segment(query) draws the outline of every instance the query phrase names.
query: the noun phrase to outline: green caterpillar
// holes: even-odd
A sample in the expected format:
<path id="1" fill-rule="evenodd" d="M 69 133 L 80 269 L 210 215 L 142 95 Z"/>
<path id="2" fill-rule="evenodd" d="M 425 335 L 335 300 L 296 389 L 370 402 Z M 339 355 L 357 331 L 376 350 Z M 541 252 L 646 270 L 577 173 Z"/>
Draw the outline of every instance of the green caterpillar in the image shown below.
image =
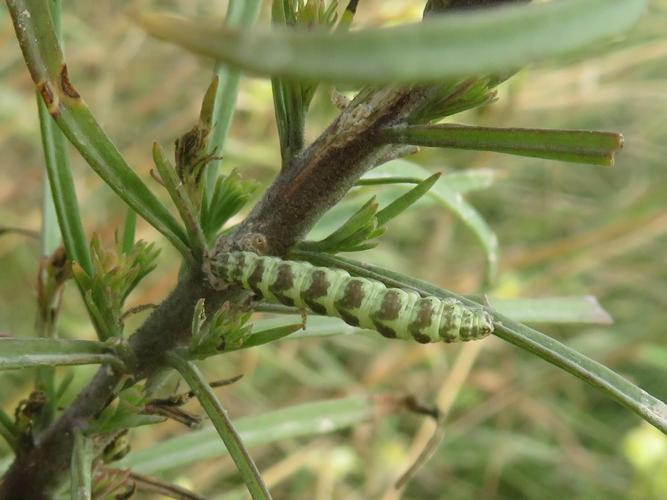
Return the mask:
<path id="1" fill-rule="evenodd" d="M 310 309 L 316 313 L 339 317 L 350 325 L 372 329 L 389 338 L 413 339 L 420 343 L 465 341 L 480 339 L 492 333 L 494 328 L 492 317 L 481 307 L 470 307 L 455 299 L 441 299 L 434 297 L 421 297 L 415 292 L 394 288 L 388 288 L 379 281 L 350 276 L 346 271 L 314 266 L 309 263 L 283 260 L 275 257 L 267 257 L 248 252 L 229 252 L 220 254 L 212 270 L 214 275 L 225 282 L 238 284 L 263 298 L 291 306 Z"/>

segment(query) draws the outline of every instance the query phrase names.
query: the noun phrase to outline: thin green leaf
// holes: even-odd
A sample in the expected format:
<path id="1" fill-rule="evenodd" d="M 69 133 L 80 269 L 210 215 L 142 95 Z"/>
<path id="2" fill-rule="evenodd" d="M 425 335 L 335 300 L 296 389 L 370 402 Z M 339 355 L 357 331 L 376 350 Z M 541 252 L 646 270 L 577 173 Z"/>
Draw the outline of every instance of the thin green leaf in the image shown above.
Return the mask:
<path id="1" fill-rule="evenodd" d="M 419 175 L 414 177 L 409 175 L 415 172 L 415 164 L 408 161 L 398 161 L 394 160 L 377 167 L 366 173 L 358 183 L 360 185 L 392 184 L 399 183 L 415 184 L 423 181 L 425 175 L 430 175 L 429 171 L 421 167 L 418 168 Z M 438 183 L 444 185 L 461 194 L 484 189 L 491 187 L 498 176 L 498 171 L 490 168 L 477 168 L 470 170 L 453 172 L 443 175 Z"/>
<path id="2" fill-rule="evenodd" d="M 187 258 L 189 253 L 187 236 L 181 225 L 128 165 L 117 149 L 103 131 L 69 79 L 68 73 L 49 12 L 46 0 L 8 0 L 8 6 L 14 22 L 16 32 L 28 69 L 49 110 L 59 127 L 96 173 L 132 208 L 165 236 Z"/>
<path id="3" fill-rule="evenodd" d="M 62 133 L 51 119 L 38 92 L 36 92 L 42 142 L 46 162 L 56 162 L 64 160 L 62 168 L 69 169 L 67 153 L 64 147 L 65 142 Z M 48 173 L 43 184 L 41 244 L 42 243 L 42 256 L 50 256 L 60 244 L 62 238 L 52 192 L 49 184 Z M 56 35 L 62 47 L 61 12 L 60 0 L 52 0 L 49 5 Z"/>
<path id="4" fill-rule="evenodd" d="M 367 177 L 365 176 L 354 184 L 357 186 L 372 186 L 379 185 L 402 184 L 418 184 L 424 180 L 424 179 L 416 177 L 409 177 L 387 176 Z"/>
<path id="5" fill-rule="evenodd" d="M 609 324 L 613 323 L 611 316 L 599 303 L 594 296 L 582 296 L 580 297 L 517 298 L 489 298 L 489 305 L 498 312 L 509 317 L 515 321 L 527 323 L 556 324 Z"/>
<path id="6" fill-rule="evenodd" d="M 634 24 L 644 9 L 645 0 L 562 0 L 554 2 L 434 16 L 419 24 L 391 28 L 329 34 L 322 31 L 301 31 L 284 29 L 245 31 L 223 29 L 210 22 L 189 20 L 163 14 L 145 13 L 138 16 L 138 20 L 147 32 L 162 39 L 176 43 L 194 52 L 209 56 L 258 74 L 312 80 L 340 82 L 390 83 L 440 80 L 467 75 L 504 71 L 572 51 L 625 30 Z"/>
<path id="7" fill-rule="evenodd" d="M 49 191 L 57 216 L 59 226 L 67 254 L 70 260 L 78 262 L 86 271 L 92 271 L 92 265 L 85 233 L 83 226 L 67 151 L 65 139 L 48 112 L 42 98 L 38 95 L 38 106 L 42 143 L 45 159 L 46 170 L 50 187 Z M 53 241 L 46 242 L 47 237 L 43 235 L 44 246 L 52 246 Z M 48 240 L 54 240 L 54 236 L 48 236 Z M 48 216 L 45 211 L 45 224 Z M 44 204 L 48 204 L 49 200 L 45 199 Z"/>
<path id="8" fill-rule="evenodd" d="M 235 215 L 246 205 L 256 188 L 255 182 L 242 180 L 237 171 L 234 170 L 227 175 L 219 177 L 216 181 L 213 193 L 209 201 L 202 204 L 202 210 L 200 216 L 200 222 L 205 235 L 208 241 L 212 240 L 227 221 Z"/>
<path id="9" fill-rule="evenodd" d="M 302 149 L 304 145 L 305 117 L 307 105 L 304 101 L 302 89 L 300 82 L 296 80 L 285 80 L 274 77 L 271 81 L 276 121 L 280 143 L 283 168 L 289 163 L 292 157 Z M 295 20 L 293 16 L 292 3 L 281 0 L 273 0 L 272 7 L 272 24 L 279 26 L 293 25 Z"/>
<path id="10" fill-rule="evenodd" d="M 140 215 L 167 238 L 184 257 L 189 257 L 188 240 L 183 228 L 166 208 L 155 196 L 129 166 L 95 121 L 89 110 L 82 106 L 64 106 L 63 112 L 57 120 L 58 124 L 91 167 L 116 193 L 123 200 Z"/>
<path id="11" fill-rule="evenodd" d="M 132 208 L 128 207 L 123 227 L 123 233 L 122 240 L 121 249 L 123 253 L 129 253 L 133 249 L 135 241 L 136 227 L 136 212 Z"/>
<path id="12" fill-rule="evenodd" d="M 617 401 L 663 432 L 667 434 L 667 405 L 610 369 L 578 352 L 539 332 L 515 321 L 501 314 L 490 307 L 486 307 L 487 311 L 494 316 L 494 335 L 540 357 L 550 363 L 583 380 Z M 389 278 L 392 283 L 399 283 L 406 287 L 416 290 L 425 295 L 431 295 L 441 298 L 454 298 L 474 307 L 481 304 L 467 298 L 417 279 L 371 265 L 326 254 L 311 254 L 308 260 L 319 265 L 339 267 L 355 275 L 364 276 L 383 281 L 383 277 Z"/>
<path id="13" fill-rule="evenodd" d="M 300 437 L 321 435 L 350 427 L 362 422 L 370 420 L 373 416 L 373 403 L 367 396 L 353 396 L 347 398 L 318 401 L 292 406 L 257 416 L 241 418 L 235 424 L 244 443 L 248 446 L 255 446 Z M 153 447 L 135 452 L 127 456 L 119 465 L 144 473 L 155 473 L 168 470 L 175 470 L 198 461 L 222 456 L 229 453 L 217 437 L 215 428 L 209 427 L 161 442 Z"/>
<path id="14" fill-rule="evenodd" d="M 492 186 L 495 182 L 498 176 L 498 171 L 493 169 L 483 168 L 478 168 L 472 170 L 450 173 L 443 176 L 441 183 L 453 190 L 461 194 L 465 194 L 469 192 L 486 189 Z"/>
<path id="15" fill-rule="evenodd" d="M 87 430 L 91 435 L 98 434 L 105 434 L 110 435 L 125 429 L 147 425 L 151 425 L 162 422 L 166 419 L 164 416 L 143 413 L 146 403 L 147 398 L 144 390 L 137 386 L 131 386 L 121 391 L 105 408 L 90 425 Z"/>
<path id="16" fill-rule="evenodd" d="M 37 366 L 75 365 L 92 364 L 110 364 L 119 369 L 125 368 L 123 362 L 115 355 L 108 345 L 95 341 L 42 338 L 28 338 L 24 339 L 0 338 L 0 370 L 23 368 Z"/>
<path id="17" fill-rule="evenodd" d="M 495 234 L 475 208 L 464 199 L 458 189 L 466 190 L 466 186 L 462 186 L 461 178 L 454 176 L 450 182 L 447 175 L 440 178 L 428 192 L 428 196 L 441 206 L 452 212 L 459 219 L 471 230 L 478 240 L 485 252 L 487 262 L 486 277 L 487 281 L 492 281 L 496 272 L 498 257 L 498 242 Z M 424 178 L 430 176 L 430 172 L 419 165 L 409 161 L 398 159 L 381 166 L 366 174 L 372 179 L 374 175 L 381 176 L 387 174 L 396 175 L 415 174 Z M 491 181 L 491 179 L 487 172 L 482 174 L 483 181 L 471 181 L 469 189 L 473 189 L 477 186 Z M 379 174 L 373 174 L 377 170 Z"/>
<path id="18" fill-rule="evenodd" d="M 42 186 L 42 215 L 41 242 L 42 256 L 51 255 L 56 248 L 60 245 L 62 239 L 53 197 L 47 176 L 45 176 Z M 40 121 L 42 118 L 42 113 L 40 112 Z M 38 100 L 38 106 L 41 104 Z"/>
<path id="19" fill-rule="evenodd" d="M 153 144 L 153 157 L 154 163 L 166 188 L 180 215 L 185 224 L 188 235 L 189 245 L 192 250 L 191 258 L 193 253 L 195 258 L 199 258 L 206 247 L 206 240 L 203 232 L 199 224 L 197 212 L 191 200 L 185 190 L 183 184 L 179 179 L 173 166 L 166 156 L 164 150 L 157 142 Z"/>
<path id="20" fill-rule="evenodd" d="M 7 443 L 14 452 L 18 450 L 16 438 L 16 431 L 14 423 L 12 419 L 0 408 L 0 436 L 5 439 Z"/>
<path id="21" fill-rule="evenodd" d="M 619 133 L 579 130 L 550 130 L 546 129 L 496 128 L 469 126 L 454 124 L 442 124 L 444 125 L 406 126 L 388 128 L 381 132 L 382 139 L 389 143 L 407 144 L 423 146 L 497 152 L 515 155 L 597 165 L 612 166 L 614 162 L 614 154 L 622 147 L 623 139 Z"/>
<path id="22" fill-rule="evenodd" d="M 55 404 L 58 405 L 62 400 L 65 393 L 70 386 L 74 378 L 74 371 L 70 369 L 64 375 L 57 388 L 55 395 Z"/>
<path id="23" fill-rule="evenodd" d="M 283 338 L 287 340 L 293 340 L 339 336 L 367 334 L 372 335 L 376 335 L 374 331 L 351 326 L 338 318 L 328 316 L 318 315 L 309 311 L 306 321 L 305 326 L 292 334 Z M 257 311 L 271 312 L 280 314 L 282 316 L 258 320 L 253 323 L 253 330 L 259 332 L 265 330 L 277 329 L 291 325 L 303 319 L 300 311 L 283 306 L 286 310 L 281 312 L 276 308 L 282 306 L 279 304 L 262 303 L 253 308 Z M 248 339 L 253 339 L 251 335 Z"/>
<path id="24" fill-rule="evenodd" d="M 336 28 L 337 31 L 347 32 L 350 28 L 354 19 L 359 1 L 360 0 L 349 0 L 349 1 L 346 7 Z"/>
<path id="25" fill-rule="evenodd" d="M 313 242 L 306 241 L 300 244 L 300 248 L 316 251 L 329 251 L 336 250 L 343 242 L 357 235 L 355 234 L 366 229 L 374 230 L 377 226 L 374 220 L 378 208 L 378 204 L 375 197 L 372 197 L 350 217 L 343 225 L 321 241 Z M 360 241 L 355 237 L 355 242 Z M 368 228 L 369 224 L 373 227 Z"/>
<path id="26" fill-rule="evenodd" d="M 207 382 L 204 376 L 198 369 L 195 364 L 188 361 L 177 354 L 172 353 L 168 357 L 168 361 L 181 375 L 190 387 L 209 417 L 235 463 L 240 474 L 253 499 L 270 499 L 271 495 L 267 489 L 256 466 L 247 451 L 239 435 L 232 424 L 226 411 Z"/>
<path id="27" fill-rule="evenodd" d="M 235 111 L 241 72 L 217 62 L 214 71 L 214 76 L 218 81 L 214 103 L 212 128 L 209 140 L 209 153 L 219 156 L 223 154 L 226 139 Z M 262 0 L 230 0 L 225 20 L 225 26 L 229 28 L 244 27 L 252 25 L 257 17 Z M 212 192 L 218 172 L 220 160 L 216 158 L 209 163 L 206 175 L 206 185 L 210 188 L 208 192 Z"/>
<path id="28" fill-rule="evenodd" d="M 495 263 L 497 259 L 497 241 L 494 234 L 478 213 L 460 196 L 461 192 L 465 192 L 485 187 L 491 184 L 495 177 L 494 171 L 481 168 L 478 175 L 477 170 L 446 175 L 436 182 L 428 196 L 421 199 L 416 203 L 420 206 L 427 206 L 434 203 L 438 204 L 453 211 L 455 216 L 461 218 L 465 225 L 469 227 L 480 241 L 486 253 L 490 265 L 487 269 L 488 277 L 492 276 L 495 271 Z M 396 176 L 396 183 L 404 180 L 408 183 L 419 182 L 433 174 L 417 164 L 404 160 L 395 160 L 370 171 L 367 175 L 373 184 L 380 181 L 388 175 L 392 182 L 391 176 Z M 357 201 L 353 194 L 329 211 L 309 235 L 310 238 L 322 237 L 349 215 Z M 401 188 L 394 188 L 387 191 L 386 195 L 402 192 Z M 405 177 L 405 174 L 415 173 L 418 177 Z M 356 191 L 357 195 L 366 191 Z M 306 249 L 307 245 L 299 248 Z"/>
<path id="29" fill-rule="evenodd" d="M 73 500 L 90 500 L 92 497 L 91 489 L 92 483 L 92 472 L 93 450 L 91 440 L 84 435 L 81 429 L 74 427 L 74 440 L 72 453 L 70 473 L 71 473 L 71 494 L 70 498 Z"/>
<path id="30" fill-rule="evenodd" d="M 486 276 L 487 281 L 492 281 L 496 274 L 498 258 L 498 241 L 496 235 L 477 210 L 464 199 L 461 194 L 445 184 L 436 183 L 428 193 L 437 203 L 451 211 L 456 216 L 471 230 L 478 240 L 485 252 L 487 261 Z"/>
<path id="31" fill-rule="evenodd" d="M 440 177 L 441 173 L 437 173 L 420 182 L 413 188 L 392 202 L 381 210 L 376 215 L 378 225 L 382 226 L 397 216 L 408 208 L 428 192 Z"/>
<path id="32" fill-rule="evenodd" d="M 533 298 L 499 298 L 495 297 L 466 295 L 465 297 L 479 303 L 486 303 L 500 313 L 518 322 L 548 324 L 595 324 L 606 325 L 614 323 L 612 318 L 593 296 Z M 338 319 L 319 315 L 309 311 L 302 331 L 289 336 L 289 339 L 360 333 L 370 331 L 352 327 Z M 264 319 L 253 322 L 253 330 L 278 329 L 292 324 L 299 319 L 302 312 L 299 308 L 286 305 L 261 302 L 252 306 L 254 311 L 286 315 L 279 318 Z M 394 287 L 405 286 L 400 281 L 391 281 L 384 277 L 384 283 Z"/>
<path id="33" fill-rule="evenodd" d="M 41 291 L 38 295 L 38 317 L 36 322 L 37 336 L 46 337 L 57 337 L 56 324 L 59 316 L 57 307 L 53 307 L 53 303 L 62 297 L 62 280 L 59 284 L 52 274 L 51 260 L 61 243 L 62 239 L 50 178 L 54 177 L 53 183 L 63 189 L 58 193 L 59 205 L 68 212 L 63 214 L 68 231 L 68 240 L 65 244 L 65 254 L 68 247 L 77 253 L 83 248 L 85 253 L 87 248 L 75 190 L 72 179 L 65 138 L 49 114 L 40 95 L 36 92 L 41 137 L 46 166 L 46 175 L 42 182 L 42 225 L 41 232 L 42 256 L 49 258 L 46 269 L 40 267 L 38 279 L 42 282 Z M 55 371 L 53 367 L 38 367 L 35 373 L 35 388 L 44 392 L 48 401 L 34 423 L 35 431 L 40 432 L 51 423 L 56 410 L 55 394 Z M 51 0 L 48 5 L 58 40 L 62 47 L 61 12 L 61 0 Z M 84 253 L 83 258 L 90 257 Z"/>
<path id="34" fill-rule="evenodd" d="M 292 323 L 287 325 L 257 331 L 253 331 L 244 343 L 242 347 L 244 349 L 259 346 L 279 340 L 288 336 L 304 328 L 304 323 Z"/>

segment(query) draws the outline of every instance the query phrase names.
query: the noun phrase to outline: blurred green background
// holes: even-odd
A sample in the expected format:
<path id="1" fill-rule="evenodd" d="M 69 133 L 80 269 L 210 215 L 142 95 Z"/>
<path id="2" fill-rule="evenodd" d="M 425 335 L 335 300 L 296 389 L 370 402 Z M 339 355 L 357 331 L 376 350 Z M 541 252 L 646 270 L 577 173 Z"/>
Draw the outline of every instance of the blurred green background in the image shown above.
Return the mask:
<path id="1" fill-rule="evenodd" d="M 321 340 L 287 341 L 206 361 L 211 379 L 244 373 L 242 381 L 220 392 L 233 417 L 257 414 L 306 401 L 363 393 L 412 394 L 450 409 L 443 445 L 400 495 L 392 486 L 430 436 L 431 423 L 404 413 L 323 437 L 288 441 L 251 450 L 276 498 L 302 499 L 425 498 L 667 498 L 667 438 L 628 411 L 567 374 L 495 338 L 465 346 L 414 345 L 371 337 L 341 337 Z M 591 49 L 585 54 L 528 68 L 501 87 L 499 103 L 455 118 L 455 122 L 496 126 L 603 129 L 623 132 L 626 146 L 611 169 L 484 153 L 425 150 L 411 158 L 435 172 L 491 167 L 499 172 L 494 186 L 469 197 L 499 236 L 499 279 L 485 292 L 506 298 L 594 294 L 615 319 L 615 325 L 600 327 L 544 327 L 540 329 L 612 368 L 661 399 L 667 399 L 667 0 L 652 0 L 641 24 L 626 36 Z M 63 21 L 70 74 L 96 116 L 135 169 L 148 180 L 151 145 L 156 140 L 167 146 L 194 124 L 213 64 L 145 36 L 127 17 L 128 1 L 66 1 Z M 0 212 L 3 226 L 39 229 L 43 166 L 34 96 L 6 10 L 0 10 Z M 462 223 L 438 208 L 416 210 L 394 221 L 379 247 L 361 258 L 463 292 L 482 290 L 485 256 Z M 266 185 L 275 174 L 280 158 L 269 81 L 244 77 L 223 165 Z M 20 337 L 33 335 L 38 242 L 11 233 L 0 237 L 0 332 Z M 72 150 L 77 187 L 87 229 L 110 241 L 126 214 L 121 203 Z M 168 477 L 213 499 L 238 486 L 231 460 L 219 458 L 169 473 Z M 176 282 L 178 254 L 145 223 L 140 223 L 138 236 L 162 246 L 159 267 L 130 298 L 130 305 L 159 302 Z M 424 2 L 407 0 L 363 0 L 355 27 L 418 20 Z M 95 338 L 77 294 L 71 286 L 66 294 L 59 334 L 73 338 Z M 131 6 L 167 9 L 190 15 L 223 16 L 227 2 L 220 0 L 131 1 Z M 23 372 L 0 372 L 0 406 L 9 413 L 31 391 L 32 376 Z M 318 93 L 309 117 L 307 137 L 313 139 L 336 114 L 325 86 Z M 132 445 L 137 449 L 186 430 L 174 422 L 132 432 Z M 71 395 L 89 378 L 93 368 L 76 368 Z M 268 23 L 267 1 L 259 22 Z M 0 458 L 10 451 L 0 442 Z M 144 316 L 139 315 L 130 322 L 138 326 Z M 165 193 L 150 179 L 155 192 Z"/>

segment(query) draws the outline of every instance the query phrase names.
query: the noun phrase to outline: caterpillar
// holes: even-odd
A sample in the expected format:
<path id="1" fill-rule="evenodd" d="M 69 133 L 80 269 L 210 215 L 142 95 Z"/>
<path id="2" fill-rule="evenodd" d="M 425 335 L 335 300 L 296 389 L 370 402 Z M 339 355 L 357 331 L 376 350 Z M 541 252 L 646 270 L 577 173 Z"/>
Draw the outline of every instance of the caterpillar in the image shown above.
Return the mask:
<path id="1" fill-rule="evenodd" d="M 465 341 L 481 339 L 494 331 L 492 316 L 481 307 L 471 307 L 455 299 L 440 299 L 432 296 L 422 297 L 416 292 L 387 287 L 379 281 L 352 276 L 344 270 L 313 266 L 305 262 L 290 261 L 241 251 L 220 253 L 211 269 L 216 278 L 229 283 L 234 283 L 254 292 L 257 296 L 286 305 L 312 310 L 317 313 L 338 317 L 350 325 L 376 330 L 385 337 L 414 340 L 420 343 Z"/>

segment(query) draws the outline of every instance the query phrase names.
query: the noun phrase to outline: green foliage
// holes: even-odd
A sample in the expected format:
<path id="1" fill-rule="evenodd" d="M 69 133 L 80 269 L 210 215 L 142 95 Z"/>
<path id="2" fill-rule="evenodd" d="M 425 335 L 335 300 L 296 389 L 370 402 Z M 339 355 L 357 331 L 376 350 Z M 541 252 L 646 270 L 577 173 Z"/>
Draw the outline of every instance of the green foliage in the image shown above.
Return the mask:
<path id="1" fill-rule="evenodd" d="M 234 424 L 246 446 L 257 446 L 262 444 L 321 434 L 347 428 L 366 421 L 372 418 L 374 407 L 371 400 L 362 396 L 310 402 L 272 411 L 265 414 L 241 418 Z M 197 431 L 166 440 L 154 447 L 131 454 L 124 459 L 121 465 L 133 468 L 144 473 L 156 473 L 162 471 L 174 470 L 189 464 L 230 453 L 219 440 L 215 439 L 216 432 L 214 428 L 208 427 Z"/>
<path id="2" fill-rule="evenodd" d="M 381 236 L 386 230 L 386 224 L 411 206 L 429 191 L 440 177 L 440 174 L 434 174 L 429 178 L 416 182 L 416 186 L 397 198 L 380 210 L 374 196 L 348 219 L 343 225 L 321 241 L 305 241 L 299 244 L 298 249 L 310 251 L 331 253 L 363 251 L 375 247 L 378 243 L 370 241 Z"/>
<path id="3" fill-rule="evenodd" d="M 74 442 L 71 465 L 71 500 L 91 500 L 92 471 L 93 453 L 91 440 L 85 436 L 80 429 L 75 429 Z"/>
<path id="4" fill-rule="evenodd" d="M 84 298 L 93 318 L 99 337 L 103 340 L 114 337 L 121 337 L 123 333 L 123 305 L 128 296 L 144 277 L 156 267 L 155 261 L 159 252 L 153 243 L 148 244 L 142 241 L 135 242 L 129 251 L 124 251 L 123 244 L 117 238 L 112 248 L 105 248 L 99 236 L 94 234 L 90 244 L 93 270 L 91 275 L 75 262 L 72 267 L 73 273 L 75 278 L 85 292 Z"/>
<path id="5" fill-rule="evenodd" d="M 491 308 L 486 306 L 486 311 L 494 317 L 495 335 L 546 360 L 564 370 L 597 387 L 629 408 L 667 434 L 667 404 L 648 394 L 611 370 L 578 352 L 537 331 L 506 318 Z M 318 264 L 335 265 L 344 269 L 355 275 L 375 279 L 388 278 L 387 284 L 410 288 L 423 295 L 432 295 L 441 299 L 453 298 L 468 306 L 484 305 L 451 292 L 399 273 L 346 259 L 320 254 L 312 254 L 310 260 Z"/>
<path id="6" fill-rule="evenodd" d="M 206 244 L 197 217 L 197 203 L 201 203 L 201 197 L 195 195 L 193 200 L 193 192 L 201 194 L 201 187 L 199 183 L 204 165 L 199 166 L 193 174 L 191 169 L 186 172 L 183 166 L 183 162 L 195 161 L 200 164 L 201 160 L 193 160 L 189 155 L 198 155 L 192 150 L 187 153 L 180 151 L 177 143 L 177 161 L 179 161 L 179 167 L 175 168 L 169 161 L 159 144 L 153 143 L 153 159 L 162 181 L 186 226 L 188 234 L 188 242 L 192 252 L 188 257 L 196 262 L 200 262 Z M 193 146 L 193 150 L 198 150 L 200 155 L 206 150 L 203 144 Z"/>
<path id="7" fill-rule="evenodd" d="M 492 282 L 496 275 L 498 259 L 498 240 L 494 232 L 482 215 L 462 195 L 466 192 L 487 187 L 492 184 L 492 177 L 486 172 L 481 173 L 470 172 L 465 175 L 461 174 L 454 174 L 446 175 L 436 182 L 427 194 L 430 202 L 451 212 L 474 234 L 485 253 L 487 261 L 486 276 L 488 282 Z M 363 177 L 362 181 L 380 182 L 386 179 L 409 172 L 414 175 L 426 177 L 430 174 L 428 170 L 416 163 L 405 160 L 394 160 L 371 171 Z"/>
<path id="8" fill-rule="evenodd" d="M 633 25 L 644 9 L 644 0 L 566 0 L 539 5 L 510 7 L 497 11 L 479 11 L 472 14 L 455 14 L 436 17 L 418 25 L 330 34 L 320 31 L 278 30 L 268 33 L 227 30 L 214 25 L 156 14 L 145 14 L 138 20 L 149 33 L 197 52 L 257 73 L 295 79 L 343 82 L 390 84 L 398 82 L 432 81 L 517 68 L 531 62 L 573 51 L 602 38 L 608 37 Z"/>
<path id="9" fill-rule="evenodd" d="M 416 109 L 408 118 L 408 123 L 424 123 L 439 120 L 466 110 L 491 104 L 497 99 L 497 92 L 493 89 L 502 81 L 495 78 L 469 78 L 461 81 L 449 82 L 436 86 L 437 90 L 431 98 Z"/>
<path id="10" fill-rule="evenodd" d="M 293 157 L 303 149 L 306 115 L 318 85 L 316 80 L 290 79 L 272 78 L 272 85 L 276 120 L 280 141 L 283 166 L 287 166 Z M 337 18 L 338 0 L 332 0 L 327 3 L 323 0 L 273 0 L 272 7 L 272 20 L 275 25 L 280 26 L 296 27 L 301 29 L 329 31 L 334 29 Z M 345 22 L 351 22 L 350 18 Z"/>
<path id="11" fill-rule="evenodd" d="M 239 212 L 247 203 L 257 188 L 257 183 L 249 180 L 243 180 L 237 171 L 233 170 L 230 174 L 217 177 L 210 201 L 203 203 L 200 217 L 201 227 L 208 242 L 212 242 L 226 222 Z"/>
<path id="12" fill-rule="evenodd" d="M 242 313 L 232 310 L 229 303 L 225 304 L 215 312 L 211 319 L 207 321 L 204 306 L 204 299 L 199 299 L 195 307 L 191 328 L 192 336 L 191 344 L 188 350 L 188 356 L 195 359 L 201 359 L 229 350 L 234 350 L 242 347 L 250 331 L 248 323 L 251 313 Z"/>
<path id="13" fill-rule="evenodd" d="M 254 500 L 272 498 L 256 466 L 247 451 L 240 437 L 234 427 L 225 409 L 217 398 L 203 375 L 194 364 L 182 358 L 177 354 L 172 354 L 169 359 L 171 363 L 178 371 L 188 384 L 206 412 L 233 459 L 245 484 Z"/>
<path id="14" fill-rule="evenodd" d="M 214 156 L 210 162 L 206 176 L 206 184 L 209 189 L 209 194 L 217 178 L 220 158 L 224 152 L 225 142 L 236 108 L 236 103 L 241 73 L 236 69 L 217 63 L 214 72 L 214 80 L 217 80 L 216 93 L 211 113 L 212 117 L 212 129 L 209 144 L 209 153 Z M 225 25 L 231 28 L 253 25 L 261 5 L 261 0 L 230 0 L 225 20 Z"/>
<path id="15" fill-rule="evenodd" d="M 95 434 L 112 435 L 126 429 L 159 423 L 165 420 L 164 416 L 146 414 L 142 413 L 148 401 L 142 389 L 135 387 L 131 387 L 121 391 L 115 399 L 109 404 L 95 421 L 88 433 Z"/>

